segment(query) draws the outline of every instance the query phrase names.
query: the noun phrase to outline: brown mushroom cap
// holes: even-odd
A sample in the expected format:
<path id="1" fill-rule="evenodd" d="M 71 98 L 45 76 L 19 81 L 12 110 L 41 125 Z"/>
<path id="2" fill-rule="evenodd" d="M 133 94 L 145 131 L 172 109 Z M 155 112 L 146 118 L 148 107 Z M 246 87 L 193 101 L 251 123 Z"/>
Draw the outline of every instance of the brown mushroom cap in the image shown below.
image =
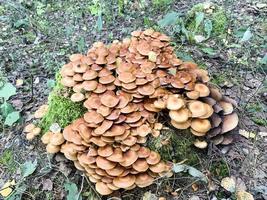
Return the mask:
<path id="1" fill-rule="evenodd" d="M 139 172 L 143 172 L 148 171 L 146 170 L 150 167 L 149 166 L 146 160 L 147 159 L 138 159 L 138 160 L 134 162 L 132 166 L 133 168 L 134 169 Z"/>
<path id="2" fill-rule="evenodd" d="M 139 89 L 137 89 L 140 94 L 144 95 L 148 96 L 146 95 L 151 95 L 155 92 L 155 88 L 150 84 L 147 84 L 143 85 L 139 87 L 137 88 Z"/>
<path id="3" fill-rule="evenodd" d="M 154 180 L 155 179 L 146 173 L 141 173 L 137 175 L 136 176 L 135 184 L 139 187 L 144 188 L 142 187 L 146 187 L 152 184 Z"/>
<path id="4" fill-rule="evenodd" d="M 205 104 L 200 101 L 192 101 L 194 102 L 190 102 L 188 106 L 188 107 L 192 114 L 192 117 L 199 117 L 205 115 L 207 113 L 207 109 L 205 105 Z"/>
<path id="5" fill-rule="evenodd" d="M 36 126 L 32 123 L 29 124 L 24 127 L 24 132 L 26 132 L 27 133 L 32 131 Z"/>
<path id="6" fill-rule="evenodd" d="M 206 114 L 199 117 L 200 118 L 204 119 L 207 118 L 211 117 L 211 116 L 214 112 L 213 108 L 211 108 L 213 107 L 208 104 L 205 104 L 206 110 L 207 111 Z"/>
<path id="7" fill-rule="evenodd" d="M 108 195 L 112 193 L 114 191 L 112 190 L 108 187 L 106 183 L 101 182 L 97 182 L 95 186 L 96 188 L 96 190 L 99 194 L 104 195 Z"/>
<path id="8" fill-rule="evenodd" d="M 199 92 L 199 96 L 202 97 L 204 97 L 209 96 L 210 92 L 209 88 L 204 84 L 198 83 L 196 84 L 195 85 L 194 90 Z"/>
<path id="9" fill-rule="evenodd" d="M 102 115 L 99 114 L 95 111 L 91 111 L 84 114 L 84 120 L 89 123 L 93 123 L 97 124 L 101 123 L 104 119 Z"/>
<path id="10" fill-rule="evenodd" d="M 181 123 L 179 123 L 173 120 L 171 120 L 171 123 L 175 128 L 180 129 L 186 129 L 190 127 L 191 125 L 191 120 L 186 121 Z"/>
<path id="11" fill-rule="evenodd" d="M 112 155 L 113 154 L 113 150 L 112 146 L 108 145 L 107 145 L 103 147 L 99 147 L 97 151 L 99 153 L 97 154 L 103 157 L 108 157 Z"/>
<path id="12" fill-rule="evenodd" d="M 80 93 L 73 93 L 71 96 L 71 101 L 75 102 L 79 102 L 84 100 L 85 98 L 84 94 Z"/>
<path id="13" fill-rule="evenodd" d="M 152 151 L 151 150 L 149 157 L 146 158 L 147 163 L 150 165 L 154 165 L 158 163 L 159 163 L 161 158 L 159 153 Z"/>
<path id="14" fill-rule="evenodd" d="M 93 91 L 97 88 L 98 82 L 94 80 L 89 80 L 91 81 L 84 81 L 82 84 L 84 90 L 89 91 Z"/>
<path id="15" fill-rule="evenodd" d="M 200 94 L 198 91 L 189 91 L 191 92 L 186 92 L 187 97 L 191 99 L 195 99 L 194 100 L 199 98 Z"/>
<path id="16" fill-rule="evenodd" d="M 224 101 L 220 101 L 219 104 L 221 106 L 223 110 L 223 114 L 226 115 L 227 115 L 232 113 L 234 109 L 232 104 Z"/>
<path id="17" fill-rule="evenodd" d="M 132 150 L 129 150 L 123 154 L 123 157 L 124 161 L 119 163 L 121 164 L 119 165 L 125 166 L 123 167 L 127 167 L 133 164 L 138 158 L 137 152 L 136 152 Z"/>
<path id="18" fill-rule="evenodd" d="M 50 142 L 46 147 L 46 150 L 47 152 L 52 154 L 57 153 L 60 151 L 60 146 L 51 144 Z"/>
<path id="19" fill-rule="evenodd" d="M 106 92 L 101 96 L 100 100 L 102 104 L 108 107 L 112 108 L 116 106 L 119 102 L 119 98 L 113 93 L 115 92 L 108 91 L 110 92 Z"/>
<path id="20" fill-rule="evenodd" d="M 40 127 L 36 127 L 30 132 L 33 133 L 35 136 L 40 134 L 41 132 L 41 128 Z"/>
<path id="21" fill-rule="evenodd" d="M 222 133 L 225 133 L 230 131 L 234 129 L 238 124 L 238 115 L 235 113 L 234 113 L 224 116 L 223 120 L 222 129 Z"/>
<path id="22" fill-rule="evenodd" d="M 146 124 L 144 124 L 139 127 L 137 127 L 137 130 L 136 130 L 139 136 L 144 137 L 148 135 L 148 134 L 152 132 L 151 128 Z"/>
<path id="23" fill-rule="evenodd" d="M 194 143 L 194 146 L 198 147 L 196 148 L 205 149 L 207 147 L 208 143 L 205 141 L 201 141 L 197 139 Z"/>
<path id="24" fill-rule="evenodd" d="M 54 133 L 50 138 L 50 143 L 54 145 L 60 145 L 65 142 L 65 140 L 62 134 L 63 133 Z"/>
<path id="25" fill-rule="evenodd" d="M 136 77 L 134 76 L 135 75 L 129 72 L 122 72 L 120 73 L 119 74 L 118 78 L 121 82 L 126 83 L 130 83 L 134 81 L 135 81 Z"/>
<path id="26" fill-rule="evenodd" d="M 97 78 L 98 74 L 96 71 L 89 69 L 84 73 L 83 74 L 82 76 L 83 80 L 89 80 L 87 81 L 92 80 L 96 78 Z"/>
<path id="27" fill-rule="evenodd" d="M 165 171 L 166 171 L 166 164 L 165 163 L 161 161 L 162 162 L 159 162 L 156 164 L 149 167 L 150 170 L 155 173 L 161 173 Z"/>
<path id="28" fill-rule="evenodd" d="M 125 170 L 125 168 L 119 165 L 116 165 L 114 168 L 107 170 L 106 171 L 108 175 L 112 176 L 116 176 L 117 177 L 122 175 Z"/>
<path id="29" fill-rule="evenodd" d="M 209 131 L 211 127 L 210 121 L 206 119 L 193 119 L 191 123 L 191 128 L 198 132 L 204 133 L 205 132 Z"/>
<path id="30" fill-rule="evenodd" d="M 177 95 L 170 95 L 167 100 L 167 108 L 170 110 L 178 110 L 184 106 L 185 104 L 183 99 L 178 97 Z"/>
<path id="31" fill-rule="evenodd" d="M 42 143 L 44 144 L 48 144 L 50 142 L 51 136 L 54 134 L 50 131 L 49 131 L 45 133 L 41 138 Z"/>
<path id="32" fill-rule="evenodd" d="M 123 177 L 117 177 L 113 179 L 113 183 L 116 187 L 121 188 L 127 188 L 133 185 L 134 185 L 136 178 L 134 175 L 127 175 Z"/>
<path id="33" fill-rule="evenodd" d="M 106 170 L 113 169 L 116 165 L 116 163 L 114 162 L 112 162 L 108 160 L 107 159 L 100 156 L 99 155 L 96 159 L 96 163 L 99 168 Z"/>
<path id="34" fill-rule="evenodd" d="M 176 110 L 171 110 L 169 113 L 170 118 L 175 121 L 179 123 L 182 123 L 187 121 L 190 116 L 191 115 L 189 110 L 186 108 L 182 108 L 184 109 Z"/>
<path id="35" fill-rule="evenodd" d="M 140 148 L 137 153 L 139 158 L 145 158 L 149 157 L 150 153 L 150 149 L 146 147 L 140 147 Z"/>

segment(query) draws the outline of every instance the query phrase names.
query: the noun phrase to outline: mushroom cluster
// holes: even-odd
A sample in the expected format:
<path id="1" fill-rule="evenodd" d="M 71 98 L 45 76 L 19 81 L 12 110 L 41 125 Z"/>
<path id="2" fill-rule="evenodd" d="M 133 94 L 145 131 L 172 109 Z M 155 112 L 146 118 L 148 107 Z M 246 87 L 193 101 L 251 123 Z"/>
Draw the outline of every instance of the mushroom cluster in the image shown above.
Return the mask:
<path id="1" fill-rule="evenodd" d="M 53 154 L 54 153 L 58 153 L 60 151 L 61 147 L 61 146 L 65 141 L 65 140 L 61 132 L 56 132 L 48 131 L 43 135 L 41 139 L 42 143 L 47 145 L 46 147 L 46 151 L 49 153 Z"/>
<path id="2" fill-rule="evenodd" d="M 107 195 L 120 188 L 131 189 L 136 186 L 145 187 L 152 184 L 154 178 L 169 170 L 170 166 L 161 160 L 160 155 L 145 147 L 149 133 L 154 137 L 158 137 L 163 126 L 158 120 L 157 114 L 163 110 L 168 111 L 173 126 L 178 129 L 190 129 L 193 134 L 201 138 L 202 145 L 194 144 L 202 148 L 207 146 L 205 140 L 209 139 L 216 144 L 227 144 L 231 142 L 225 133 L 236 127 L 238 119 L 233 111 L 232 100 L 222 96 L 217 89 L 208 84 L 209 78 L 207 71 L 198 68 L 197 64 L 190 62 L 184 62 L 176 57 L 171 46 L 169 37 L 150 29 L 143 31 L 132 31 L 132 37 L 121 41 L 114 41 L 108 46 L 96 41 L 86 55 L 76 54 L 70 56 L 70 62 L 61 68 L 62 85 L 72 90 L 70 98 L 73 102 L 83 102 L 84 107 L 88 109 L 82 118 L 76 120 L 71 124 L 64 128 L 63 135 L 65 141 L 61 145 L 60 151 L 69 159 L 73 161 L 77 169 L 84 171 L 92 182 L 96 183 L 96 190 L 103 195 Z"/>

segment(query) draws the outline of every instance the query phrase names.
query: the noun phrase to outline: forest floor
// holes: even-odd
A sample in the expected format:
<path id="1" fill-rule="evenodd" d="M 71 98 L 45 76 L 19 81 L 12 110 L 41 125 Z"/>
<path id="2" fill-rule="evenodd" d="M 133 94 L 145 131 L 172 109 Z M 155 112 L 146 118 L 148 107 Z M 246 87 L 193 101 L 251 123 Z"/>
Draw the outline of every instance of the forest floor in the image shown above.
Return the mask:
<path id="1" fill-rule="evenodd" d="M 62 0 L 58 1 L 44 0 L 29 0 L 12 1 L 6 0 L 0 2 L 0 80 L 9 82 L 16 86 L 16 93 L 8 100 L 20 114 L 20 120 L 11 126 L 4 125 L 4 120 L 0 118 L 0 188 L 9 180 L 15 180 L 16 199 L 71 199 L 69 192 L 76 193 L 73 197 L 83 199 L 92 199 L 92 186 L 83 175 L 74 168 L 72 163 L 67 160 L 61 155 L 49 156 L 38 138 L 30 142 L 26 140 L 23 130 L 25 124 L 33 121 L 33 114 L 40 105 L 47 103 L 47 98 L 55 81 L 54 75 L 68 59 L 69 55 L 79 52 L 85 53 L 92 43 L 99 40 L 108 43 L 116 39 L 120 40 L 129 36 L 131 32 L 138 29 L 153 28 L 160 29 L 158 22 L 168 13 L 175 12 L 184 17 L 194 5 L 202 1 L 198 0 L 186 1 L 157 0 L 147 1 L 131 1 L 122 5 L 121 1 L 88 1 Z M 176 174 L 171 178 L 161 179 L 148 188 L 131 190 L 117 194 L 121 199 L 157 199 L 162 196 L 168 199 L 237 199 L 234 195 L 221 187 L 220 182 L 223 177 L 234 177 L 239 186 L 253 195 L 255 199 L 267 199 L 267 96 L 267 6 L 266 2 L 258 0 L 253 1 L 249 0 L 218 0 L 213 2 L 225 11 L 227 18 L 227 28 L 219 35 L 212 35 L 206 40 L 193 42 L 175 32 L 177 26 L 166 27 L 160 30 L 173 38 L 177 55 L 185 60 L 192 60 L 209 71 L 213 83 L 219 85 L 224 93 L 237 101 L 238 105 L 237 110 L 240 120 L 239 127 L 235 130 L 237 134 L 241 133 L 247 137 L 240 136 L 238 141 L 228 148 L 219 148 L 211 146 L 205 151 L 194 150 L 198 158 L 193 166 L 209 177 L 209 184 L 197 181 L 194 177 L 182 173 Z"/>

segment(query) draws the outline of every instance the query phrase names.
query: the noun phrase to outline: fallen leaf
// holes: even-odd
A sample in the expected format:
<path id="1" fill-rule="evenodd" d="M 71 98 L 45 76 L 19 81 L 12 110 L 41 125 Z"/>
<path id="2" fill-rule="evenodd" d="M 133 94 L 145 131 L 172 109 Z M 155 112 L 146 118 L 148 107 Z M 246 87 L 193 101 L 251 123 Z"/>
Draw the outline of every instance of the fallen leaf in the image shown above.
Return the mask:
<path id="1" fill-rule="evenodd" d="M 30 175 L 36 170 L 37 166 L 37 160 L 32 161 L 34 162 L 30 161 L 27 161 L 23 164 L 22 165 L 20 169 L 21 171 L 21 173 L 24 178 Z"/>
<path id="2" fill-rule="evenodd" d="M 236 187 L 236 183 L 234 178 L 232 177 L 226 177 L 222 179 L 221 182 L 221 186 L 226 190 L 233 193 L 234 191 L 235 193 Z"/>
<path id="3" fill-rule="evenodd" d="M 16 82 L 16 86 L 22 86 L 23 84 L 23 80 L 21 79 L 17 79 Z"/>
<path id="4" fill-rule="evenodd" d="M 237 178 L 236 183 L 236 191 L 246 191 L 247 189 L 247 188 L 244 182 L 241 178 Z"/>
<path id="5" fill-rule="evenodd" d="M 68 182 L 64 184 L 65 190 L 67 190 L 68 194 L 66 198 L 68 200 L 81 200 L 82 198 L 79 193 L 78 188 L 76 184 L 71 182 Z"/>
<path id="6" fill-rule="evenodd" d="M 195 35 L 194 38 L 196 42 L 196 43 L 200 43 L 206 39 L 204 36 L 200 35 Z"/>
<path id="7" fill-rule="evenodd" d="M 148 57 L 151 62 L 156 62 L 157 58 L 157 54 L 155 52 L 151 51 L 148 53 Z"/>
<path id="8" fill-rule="evenodd" d="M 193 183 L 192 186 L 191 186 L 194 192 L 198 191 L 199 188 L 197 184 L 195 183 Z"/>
<path id="9" fill-rule="evenodd" d="M 245 191 L 238 191 L 236 194 L 236 199 L 239 200 L 254 200 L 254 197 L 249 193 Z"/>
<path id="10" fill-rule="evenodd" d="M 54 123 L 50 126 L 49 130 L 54 133 L 60 133 L 61 132 L 61 128 L 59 124 L 58 123 Z"/>
<path id="11" fill-rule="evenodd" d="M 16 185 L 15 180 L 10 181 L 9 179 L 3 186 L 0 190 L 0 194 L 4 197 L 7 197 L 12 193 L 13 189 L 13 188 L 9 186 L 13 186 Z"/>
<path id="12" fill-rule="evenodd" d="M 53 181 L 52 183 L 51 179 L 45 179 L 44 181 L 43 179 L 42 185 L 43 183 L 43 188 L 41 189 L 45 190 L 50 191 L 53 189 Z"/>
<path id="13" fill-rule="evenodd" d="M 256 134 L 252 132 L 249 132 L 245 130 L 241 129 L 240 131 L 239 129 L 239 134 L 248 139 L 251 138 L 253 138 L 253 140 L 256 136 Z"/>

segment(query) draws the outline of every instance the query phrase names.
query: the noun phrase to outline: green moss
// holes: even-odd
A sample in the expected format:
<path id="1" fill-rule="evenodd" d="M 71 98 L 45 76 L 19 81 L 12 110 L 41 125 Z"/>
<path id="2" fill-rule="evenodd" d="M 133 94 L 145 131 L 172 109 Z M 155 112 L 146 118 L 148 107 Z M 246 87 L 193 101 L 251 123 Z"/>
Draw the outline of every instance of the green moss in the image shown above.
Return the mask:
<path id="1" fill-rule="evenodd" d="M 215 162 L 214 162 L 211 164 L 210 171 L 211 172 L 213 176 L 218 177 L 220 179 L 221 179 L 225 177 L 229 176 L 229 169 L 225 161 L 217 161 Z"/>
<path id="2" fill-rule="evenodd" d="M 210 20 L 212 23 L 212 29 L 211 34 L 215 36 L 216 36 L 220 35 L 224 33 L 228 23 L 226 15 L 224 10 L 220 7 L 213 4 L 209 4 L 212 6 L 213 10 L 213 12 L 209 13 L 206 11 L 208 6 L 208 4 L 206 3 L 200 3 L 192 7 L 192 9 L 188 12 L 187 17 L 186 26 L 188 30 L 193 31 L 194 31 L 195 27 L 195 16 L 197 12 L 203 12 L 205 15 L 203 22 L 200 25 L 196 31 L 195 35 L 196 34 L 198 34 L 205 35 L 204 26 L 204 21 L 206 20 Z"/>
<path id="3" fill-rule="evenodd" d="M 68 94 L 71 92 L 66 90 L 60 83 L 61 78 L 59 74 L 57 74 L 56 77 L 56 82 L 55 86 L 53 90 L 50 94 L 48 98 L 48 104 L 49 106 L 47 114 L 43 117 L 39 125 L 44 132 L 46 132 L 53 123 L 58 123 L 62 128 L 66 126 L 72 122 L 74 120 L 81 117 L 85 112 L 87 110 L 83 107 L 82 103 L 76 103 L 72 102 L 69 98 L 65 97 L 64 98 L 64 94 Z"/>
<path id="4" fill-rule="evenodd" d="M 9 149 L 6 149 L 2 154 L 0 157 L 0 165 L 1 165 L 5 166 L 8 170 L 8 171 L 12 173 L 13 172 L 15 172 L 16 168 L 16 164 L 14 160 L 14 158 L 13 151 Z"/>
<path id="5" fill-rule="evenodd" d="M 162 130 L 160 136 L 156 138 L 151 137 L 148 141 L 148 147 L 153 150 L 159 152 L 163 160 L 171 160 L 174 162 L 178 162 L 183 160 L 187 160 L 186 163 L 190 165 L 194 165 L 198 164 L 199 159 L 198 158 L 198 154 L 194 147 L 193 148 L 192 144 L 194 140 L 193 136 L 186 131 L 181 132 L 177 130 L 169 129 L 167 130 Z"/>

